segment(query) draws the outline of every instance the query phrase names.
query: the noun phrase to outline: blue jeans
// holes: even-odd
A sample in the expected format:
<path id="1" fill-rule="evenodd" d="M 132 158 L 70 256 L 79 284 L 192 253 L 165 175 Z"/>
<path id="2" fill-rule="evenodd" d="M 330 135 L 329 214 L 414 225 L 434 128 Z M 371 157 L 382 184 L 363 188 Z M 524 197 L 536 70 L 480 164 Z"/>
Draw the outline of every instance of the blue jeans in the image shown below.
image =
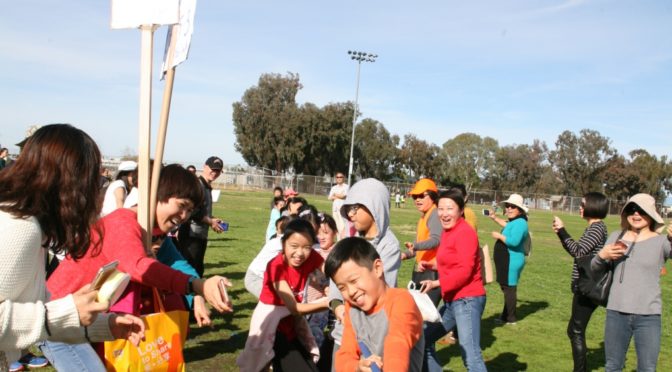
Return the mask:
<path id="1" fill-rule="evenodd" d="M 485 306 L 486 300 L 485 296 L 462 298 L 449 303 L 444 304 L 439 311 L 442 317 L 441 323 L 425 323 L 424 335 L 425 339 L 425 362 L 426 370 L 430 372 L 438 372 L 442 371 L 442 367 L 436 357 L 435 342 L 445 335 L 448 331 L 457 326 L 459 337 L 458 339 L 463 362 L 468 371 L 487 371 L 481 352 L 480 341 L 481 317 Z"/>
<path id="2" fill-rule="evenodd" d="M 624 368 L 626 354 L 632 337 L 634 336 L 637 359 L 637 372 L 655 372 L 660 349 L 661 335 L 661 315 L 642 315 L 623 313 L 612 310 L 607 310 L 605 325 L 605 355 L 606 363 L 605 372 L 620 371 Z"/>
<path id="3" fill-rule="evenodd" d="M 102 361 L 91 345 L 87 343 L 75 344 L 68 344 L 59 342 L 47 341 L 41 341 L 38 345 L 43 354 L 57 371 L 72 371 L 95 372 L 105 372 L 106 370 Z"/>

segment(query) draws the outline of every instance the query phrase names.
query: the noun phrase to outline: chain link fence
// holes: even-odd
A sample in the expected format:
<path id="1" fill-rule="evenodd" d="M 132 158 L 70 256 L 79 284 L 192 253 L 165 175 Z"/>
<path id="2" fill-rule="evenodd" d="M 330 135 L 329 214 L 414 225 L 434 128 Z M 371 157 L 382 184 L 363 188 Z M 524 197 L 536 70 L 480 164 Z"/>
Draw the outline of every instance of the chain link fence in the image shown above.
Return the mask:
<path id="1" fill-rule="evenodd" d="M 270 192 L 274 187 L 279 186 L 284 189 L 291 188 L 300 193 L 319 195 L 327 195 L 335 182 L 334 178 L 327 176 L 297 175 L 286 174 L 273 176 L 269 175 L 233 171 L 225 169 L 221 175 L 214 183 L 214 188 L 233 190 L 250 190 L 261 191 L 266 190 Z M 524 197 L 526 205 L 530 208 L 538 210 L 559 211 L 578 214 L 582 196 L 575 196 L 541 194 L 529 194 L 512 191 L 505 191 L 474 189 L 469 191 L 469 203 L 489 206 L 495 206 L 505 200 L 513 193 L 519 193 Z M 384 184 L 389 188 L 392 198 L 397 192 L 405 196 L 413 187 L 412 183 L 384 181 Z M 626 201 L 610 199 L 609 214 L 618 214 Z"/>

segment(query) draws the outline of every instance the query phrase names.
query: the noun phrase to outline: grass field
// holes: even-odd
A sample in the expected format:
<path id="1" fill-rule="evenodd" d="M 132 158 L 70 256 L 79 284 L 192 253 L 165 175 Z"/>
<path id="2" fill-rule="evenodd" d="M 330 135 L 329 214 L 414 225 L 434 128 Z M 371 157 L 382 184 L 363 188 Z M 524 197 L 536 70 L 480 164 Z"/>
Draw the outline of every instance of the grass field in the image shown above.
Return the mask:
<path id="1" fill-rule="evenodd" d="M 501 313 L 503 297 L 496 282 L 487 286 L 487 303 L 482 322 L 482 350 L 489 371 L 572 371 L 571 349 L 565 332 L 571 305 L 570 278 L 572 259 L 562 248 L 551 228 L 552 213 L 543 211 L 531 211 L 529 222 L 533 237 L 533 251 L 523 272 L 519 287 L 518 324 L 513 326 L 495 326 L 494 319 Z M 229 292 L 233 297 L 235 313 L 227 315 L 215 315 L 214 329 L 191 328 L 185 351 L 189 371 L 236 371 L 235 358 L 244 346 L 250 317 L 257 300 L 244 289 L 243 280 L 247 266 L 262 246 L 269 215 L 270 193 L 223 191 L 215 208 L 215 214 L 230 223 L 229 231 L 219 235 L 211 233 L 206 259 L 206 275 L 222 275 L 231 279 L 235 285 Z M 604 370 L 603 331 L 605 311 L 600 307 L 595 313 L 587 331 L 589 365 L 594 370 Z M 664 303 L 662 343 L 658 370 L 672 371 L 672 357 L 669 352 L 672 345 L 670 320 L 671 274 L 661 277 Z M 415 234 L 415 227 L 419 214 L 410 202 L 405 209 L 391 209 L 391 227 L 400 242 L 411 241 Z M 457 345 L 440 348 L 439 355 L 448 370 L 459 371 L 464 370 Z M 559 214 L 573 237 L 578 238 L 585 227 L 585 222 L 577 216 Z M 493 246 L 490 232 L 498 228 L 494 223 L 482 217 L 479 221 L 479 235 L 481 242 Z M 330 203 L 325 196 L 306 195 L 307 200 L 321 211 L 331 211 Z M 412 262 L 404 262 L 399 277 L 399 285 L 405 285 L 411 277 Z M 626 371 L 636 370 L 634 346 L 631 345 L 627 360 Z M 618 228 L 618 216 L 609 216 L 606 221 L 610 231 Z M 479 215 L 481 206 L 472 206 Z"/>

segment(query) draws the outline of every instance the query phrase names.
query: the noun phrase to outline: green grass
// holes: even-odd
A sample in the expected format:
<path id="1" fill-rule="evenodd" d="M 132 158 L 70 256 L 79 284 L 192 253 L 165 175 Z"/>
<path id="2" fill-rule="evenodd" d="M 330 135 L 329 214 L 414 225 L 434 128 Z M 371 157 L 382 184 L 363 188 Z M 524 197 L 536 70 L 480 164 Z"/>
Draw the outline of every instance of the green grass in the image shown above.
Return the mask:
<path id="1" fill-rule="evenodd" d="M 523 272 L 519 287 L 518 324 L 514 326 L 496 327 L 493 321 L 501 311 L 503 297 L 497 283 L 487 285 L 487 303 L 482 322 L 482 349 L 489 371 L 568 371 L 572 369 L 571 349 L 565 332 L 571 306 L 570 278 L 572 259 L 562 248 L 551 227 L 553 213 L 542 211 L 532 211 L 529 221 L 533 237 L 533 251 Z M 257 300 L 244 289 L 243 278 L 248 265 L 262 246 L 269 215 L 270 193 L 223 191 L 214 213 L 230 223 L 229 231 L 220 235 L 211 233 L 206 259 L 206 275 L 222 275 L 231 279 L 235 285 L 229 292 L 233 298 L 235 310 L 233 314 L 214 316 L 215 324 L 213 329 L 200 329 L 192 326 L 185 353 L 189 371 L 236 370 L 235 359 L 244 346 L 249 320 Z M 603 331 L 605 311 L 600 307 L 594 314 L 587 331 L 589 366 L 595 370 L 604 370 Z M 661 277 L 664 303 L 662 343 L 658 370 L 671 370 L 672 357 L 668 351 L 672 346 L 670 319 L 671 275 Z M 401 243 L 412 240 L 419 215 L 411 203 L 406 203 L 406 209 L 392 209 L 391 218 L 392 229 Z M 455 371 L 464 370 L 457 345 L 440 347 L 439 356 L 448 368 Z M 586 225 L 577 215 L 561 215 L 568 231 L 577 239 Z M 481 216 L 479 220 L 479 235 L 481 242 L 493 246 L 490 232 L 498 229 L 495 224 Z M 331 211 L 330 203 L 325 196 L 307 195 L 308 201 L 323 211 Z M 411 277 L 412 262 L 403 263 L 399 278 L 399 286 L 405 285 Z M 636 370 L 635 347 L 631 345 L 626 364 L 626 371 Z M 618 217 L 610 216 L 605 220 L 611 232 L 618 227 Z M 472 206 L 479 216 L 482 207 Z"/>

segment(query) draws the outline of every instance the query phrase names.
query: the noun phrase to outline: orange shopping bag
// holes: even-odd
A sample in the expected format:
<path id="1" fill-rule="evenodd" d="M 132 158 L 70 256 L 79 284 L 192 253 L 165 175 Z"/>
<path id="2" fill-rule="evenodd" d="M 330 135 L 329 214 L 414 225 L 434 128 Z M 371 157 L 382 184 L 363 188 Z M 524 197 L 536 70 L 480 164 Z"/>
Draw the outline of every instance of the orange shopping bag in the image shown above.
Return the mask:
<path id="1" fill-rule="evenodd" d="M 145 323 L 145 339 L 137 347 L 127 340 L 119 340 L 104 342 L 105 356 L 105 364 L 108 371 L 126 372 L 139 371 L 182 372 L 186 370 L 182 350 L 186 339 L 189 319 L 189 312 L 181 310 L 177 310 L 166 312 L 157 289 L 153 287 L 155 312 L 158 305 L 159 312 L 141 316 Z"/>

